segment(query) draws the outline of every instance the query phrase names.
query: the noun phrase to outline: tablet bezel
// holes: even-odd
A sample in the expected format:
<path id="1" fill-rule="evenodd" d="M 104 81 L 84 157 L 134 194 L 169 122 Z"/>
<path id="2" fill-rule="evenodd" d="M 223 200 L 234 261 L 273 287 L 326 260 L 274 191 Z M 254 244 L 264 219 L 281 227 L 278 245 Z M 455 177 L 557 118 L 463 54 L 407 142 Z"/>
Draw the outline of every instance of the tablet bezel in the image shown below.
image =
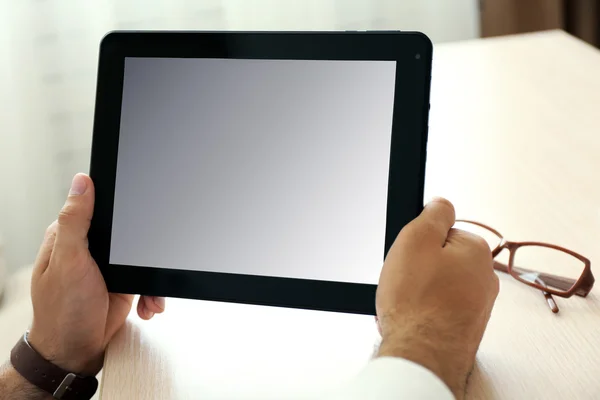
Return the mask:
<path id="1" fill-rule="evenodd" d="M 396 60 L 396 73 L 386 219 L 386 231 L 382 262 L 401 228 L 420 213 L 423 203 L 432 49 L 431 41 L 423 34 L 415 32 L 111 32 L 103 38 L 100 49 L 90 172 L 96 191 L 96 202 L 89 235 L 89 248 L 102 273 L 109 291 L 113 292 L 243 303 L 375 315 L 375 299 L 376 285 L 288 278 L 143 267 L 110 264 L 109 260 L 125 57 L 220 58 L 265 59 L 350 60 Z M 416 193 L 411 199 L 404 193 Z"/>

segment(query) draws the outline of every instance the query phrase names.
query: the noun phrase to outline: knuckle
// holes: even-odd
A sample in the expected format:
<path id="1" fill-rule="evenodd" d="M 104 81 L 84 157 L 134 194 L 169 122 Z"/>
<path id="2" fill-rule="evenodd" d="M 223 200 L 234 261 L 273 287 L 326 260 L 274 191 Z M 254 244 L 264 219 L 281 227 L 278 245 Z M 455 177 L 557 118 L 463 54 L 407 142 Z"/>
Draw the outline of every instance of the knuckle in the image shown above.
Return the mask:
<path id="1" fill-rule="evenodd" d="M 493 275 L 493 265 L 492 267 L 493 260 L 492 253 L 489 245 L 487 241 L 482 237 L 478 235 L 465 231 L 461 231 L 458 235 L 462 236 L 463 242 L 468 252 L 474 259 L 478 260 L 482 263 L 489 264 L 490 270 Z"/>
<path id="2" fill-rule="evenodd" d="M 48 237 L 49 237 L 55 234 L 56 233 L 57 225 L 57 220 L 55 220 L 46 228 L 45 232 L 45 236 Z"/>
<path id="3" fill-rule="evenodd" d="M 77 211 L 77 207 L 71 204 L 65 204 L 59 213 L 57 221 L 59 225 L 68 225 L 73 219 L 77 218 L 78 213 Z"/>
<path id="4" fill-rule="evenodd" d="M 496 295 L 497 293 L 498 295 L 500 288 L 500 280 L 496 273 L 492 273 L 493 281 Z"/>
<path id="5" fill-rule="evenodd" d="M 488 242 L 482 237 L 473 233 L 465 231 L 461 231 L 460 234 L 465 238 L 467 243 L 469 247 L 471 247 L 472 251 L 477 251 L 478 254 L 483 254 L 490 253 L 491 258 L 491 251 Z"/>
<path id="6" fill-rule="evenodd" d="M 500 289 L 500 282 L 498 276 L 491 270 L 489 275 L 491 279 L 488 281 L 486 293 L 488 293 L 488 296 L 489 300 L 493 303 L 497 297 L 499 293 Z"/>
<path id="7" fill-rule="evenodd" d="M 474 246 L 478 248 L 481 252 L 486 254 L 489 253 L 491 257 L 491 251 L 488 243 L 485 239 L 480 236 L 476 235 L 475 234 L 473 239 L 474 243 Z"/>

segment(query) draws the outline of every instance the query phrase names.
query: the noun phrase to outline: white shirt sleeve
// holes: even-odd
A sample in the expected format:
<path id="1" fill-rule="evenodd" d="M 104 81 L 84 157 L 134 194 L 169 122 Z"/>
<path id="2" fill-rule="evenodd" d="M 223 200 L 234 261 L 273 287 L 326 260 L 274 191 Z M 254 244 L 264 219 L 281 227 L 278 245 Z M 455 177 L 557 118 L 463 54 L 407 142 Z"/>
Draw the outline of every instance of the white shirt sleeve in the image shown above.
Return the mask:
<path id="1" fill-rule="evenodd" d="M 449 400 L 454 400 L 454 397 L 446 385 L 433 373 L 419 364 L 401 358 L 383 357 L 370 361 L 364 369 L 351 381 L 339 390 L 331 394 L 325 400 Z"/>

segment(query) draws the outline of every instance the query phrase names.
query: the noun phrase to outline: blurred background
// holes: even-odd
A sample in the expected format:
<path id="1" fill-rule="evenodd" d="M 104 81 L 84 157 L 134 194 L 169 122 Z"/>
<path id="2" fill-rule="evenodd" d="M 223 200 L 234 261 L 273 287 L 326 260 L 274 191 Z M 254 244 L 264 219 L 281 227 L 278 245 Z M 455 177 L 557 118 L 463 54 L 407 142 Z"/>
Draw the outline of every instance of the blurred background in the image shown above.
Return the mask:
<path id="1" fill-rule="evenodd" d="M 0 233 L 4 247 L 0 252 L 9 273 L 33 262 L 46 225 L 52 222 L 65 199 L 72 176 L 77 172 L 88 170 L 92 128 L 98 44 L 106 31 L 123 29 L 254 30 L 312 30 L 391 29 L 424 31 L 436 43 L 464 40 L 550 29 L 564 29 L 594 45 L 600 44 L 600 7 L 597 0 L 279 0 L 104 0 L 85 1 L 65 0 L 0 0 Z M 0 265 L 0 292 L 2 284 L 2 269 Z"/>

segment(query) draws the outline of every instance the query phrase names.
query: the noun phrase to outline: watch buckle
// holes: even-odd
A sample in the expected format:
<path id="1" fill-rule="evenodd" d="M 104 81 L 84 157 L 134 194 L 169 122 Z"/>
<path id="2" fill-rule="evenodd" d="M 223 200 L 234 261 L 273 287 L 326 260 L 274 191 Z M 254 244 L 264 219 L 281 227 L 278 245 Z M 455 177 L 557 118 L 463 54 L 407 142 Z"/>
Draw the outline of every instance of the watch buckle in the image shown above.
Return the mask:
<path id="1" fill-rule="evenodd" d="M 69 385 L 74 381 L 77 376 L 76 375 L 72 373 L 68 373 L 53 394 L 53 398 L 58 400 L 62 399 L 66 392 L 71 389 Z"/>

